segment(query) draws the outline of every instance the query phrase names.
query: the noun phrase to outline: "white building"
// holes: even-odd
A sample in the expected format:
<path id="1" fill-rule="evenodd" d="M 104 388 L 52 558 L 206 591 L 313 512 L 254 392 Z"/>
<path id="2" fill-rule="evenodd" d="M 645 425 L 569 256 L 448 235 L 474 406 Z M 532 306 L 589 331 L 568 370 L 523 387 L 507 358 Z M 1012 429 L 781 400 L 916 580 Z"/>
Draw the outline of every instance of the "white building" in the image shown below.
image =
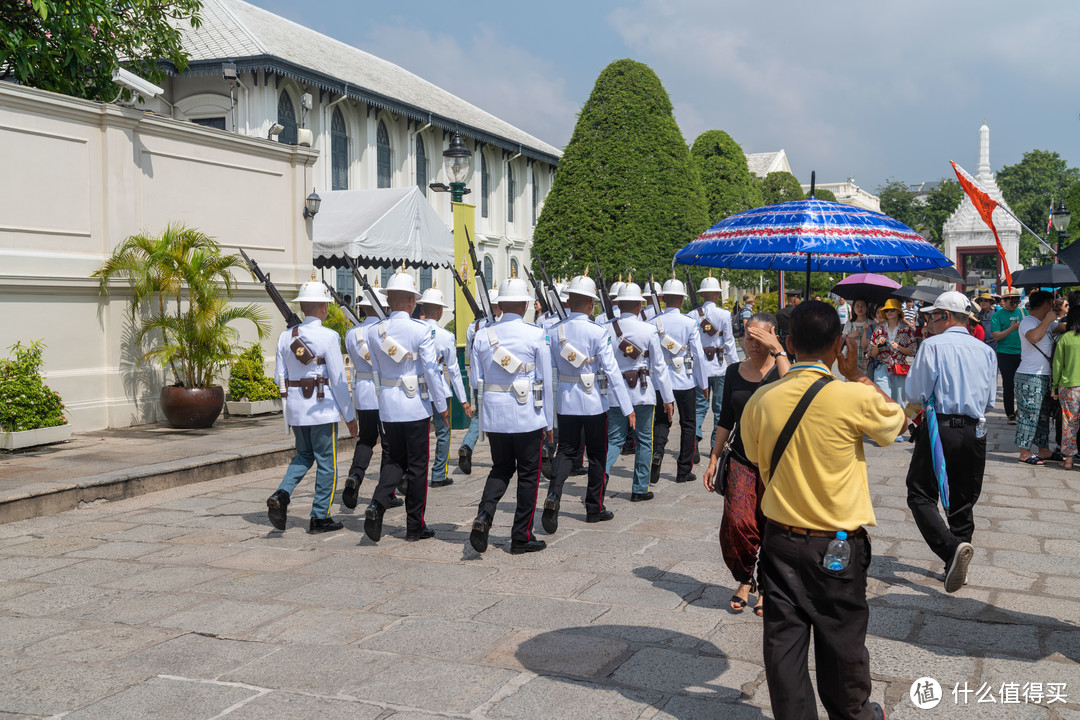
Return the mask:
<path id="1" fill-rule="evenodd" d="M 969 197 L 965 194 L 959 206 L 944 224 L 943 231 L 944 255 L 955 263 L 956 268 L 964 279 L 963 288 L 967 290 L 997 288 L 1003 273 L 995 239 L 991 230 L 982 219 Z M 974 176 L 977 184 L 1001 206 L 1007 207 L 991 169 L 989 155 L 990 142 L 988 125 L 980 127 L 978 164 Z M 1002 243 L 1010 270 L 1019 269 L 1019 241 L 1021 230 L 1020 224 L 1004 211 L 995 211 L 993 217 L 994 223 Z"/>
<path id="2" fill-rule="evenodd" d="M 157 235 L 169 222 L 183 222 L 216 238 L 227 251 L 246 247 L 288 298 L 312 272 L 312 221 L 302 217 L 304 198 L 315 189 L 427 186 L 441 177 L 441 155 L 453 130 L 459 131 L 475 154 L 469 201 L 476 204 L 478 250 L 496 280 L 528 260 L 532 231 L 559 158 L 559 150 L 394 65 L 237 0 L 205 0 L 202 27 L 185 38 L 193 61 L 185 74 L 168 79 L 163 97 L 136 108 L 83 100 L 0 82 L 0 155 L 6 166 L 0 176 L 0 302 L 5 319 L 0 328 L 0 351 L 19 341 L 44 340 L 47 382 L 64 397 L 73 429 L 81 431 L 158 421 L 158 393 L 166 378 L 160 368 L 139 363 L 127 310 L 128 287 L 118 281 L 104 297 L 91 275 L 126 237 L 144 231 Z M 235 301 L 261 303 L 275 322 L 273 337 L 285 327 L 260 285 L 242 277 Z M 449 194 L 428 192 L 428 200 L 450 225 Z M 238 81 L 233 88 L 223 78 L 222 62 L 235 63 Z M 450 276 L 436 271 L 419 279 L 450 288 Z M 311 131 L 311 147 L 295 144 L 301 130 Z M 255 339 L 249 324 L 237 324 L 245 342 Z M 275 142 L 266 136 L 277 122 L 286 127 Z"/>

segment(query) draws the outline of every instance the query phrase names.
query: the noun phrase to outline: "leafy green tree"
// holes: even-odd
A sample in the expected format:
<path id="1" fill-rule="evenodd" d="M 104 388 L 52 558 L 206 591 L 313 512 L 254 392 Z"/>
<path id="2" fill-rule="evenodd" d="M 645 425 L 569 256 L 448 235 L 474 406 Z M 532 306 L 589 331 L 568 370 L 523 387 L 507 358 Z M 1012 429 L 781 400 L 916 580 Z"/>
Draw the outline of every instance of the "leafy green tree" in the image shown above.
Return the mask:
<path id="1" fill-rule="evenodd" d="M 806 199 L 800 184 L 792 173 L 777 171 L 768 174 L 762 181 L 762 187 L 763 201 L 766 206 L 778 203 Z"/>
<path id="2" fill-rule="evenodd" d="M 1064 247 L 1072 244 L 1080 235 L 1080 182 L 1072 185 L 1066 194 L 1065 199 L 1066 205 L 1071 215 L 1071 219 L 1067 232 L 1068 237 L 1064 241 Z"/>
<path id="3" fill-rule="evenodd" d="M 1018 164 L 1003 167 L 996 175 L 997 183 L 1005 200 L 1014 213 L 1035 232 L 1045 236 L 1052 200 L 1059 203 L 1080 178 L 1080 170 L 1068 167 L 1067 162 L 1056 152 L 1036 149 L 1025 153 Z M 1034 254 L 1038 242 L 1023 230 L 1020 245 L 1020 258 L 1026 258 Z M 1052 231 L 1048 240 L 1052 245 L 1056 238 Z"/>
<path id="4" fill-rule="evenodd" d="M 922 219 L 915 192 L 911 190 L 907 184 L 897 180 L 889 179 L 886 184 L 878 188 L 877 192 L 880 202 L 881 212 L 890 217 L 901 222 L 919 232 Z"/>
<path id="5" fill-rule="evenodd" d="M 552 275 L 571 275 L 581 272 L 588 263 L 600 262 L 609 277 L 632 268 L 638 276 L 650 266 L 660 275 L 675 253 L 709 226 L 704 193 L 687 145 L 673 117 L 671 102 L 658 77 L 648 66 L 626 58 L 612 63 L 601 72 L 591 94 L 582 109 L 534 232 L 533 257 L 542 259 Z"/>
<path id="6" fill-rule="evenodd" d="M 926 197 L 924 203 L 918 206 L 920 231 L 927 230 L 927 238 L 935 244 L 940 246 L 943 241 L 943 225 L 960 204 L 964 196 L 964 191 L 956 180 L 948 179 L 940 182 Z"/>
<path id="7" fill-rule="evenodd" d="M 196 29 L 200 24 L 201 0 L 84 0 L 5 0 L 0 6 L 0 80 L 9 80 L 50 91 L 97 101 L 113 101 L 122 89 L 111 80 L 112 71 L 122 64 L 135 67 L 140 75 L 159 84 L 166 78 L 165 61 L 181 72 L 187 67 L 187 55 L 181 46 L 181 28 L 185 23 Z"/>
<path id="8" fill-rule="evenodd" d="M 710 130 L 698 136 L 691 149 L 691 154 L 701 177 L 707 203 L 709 222 L 714 224 L 733 214 L 762 205 L 761 185 L 749 170 L 743 150 L 727 133 L 720 130 Z"/>
<path id="9" fill-rule="evenodd" d="M 834 202 L 838 202 L 838 201 L 834 193 L 830 190 L 823 188 L 814 188 L 814 198 L 820 200 Z"/>

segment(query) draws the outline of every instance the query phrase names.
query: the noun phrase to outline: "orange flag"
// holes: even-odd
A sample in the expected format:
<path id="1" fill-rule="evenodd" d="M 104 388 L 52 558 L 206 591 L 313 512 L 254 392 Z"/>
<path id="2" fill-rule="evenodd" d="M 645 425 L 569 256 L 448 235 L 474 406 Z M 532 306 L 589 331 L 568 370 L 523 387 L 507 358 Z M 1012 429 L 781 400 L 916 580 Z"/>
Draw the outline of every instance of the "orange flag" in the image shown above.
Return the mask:
<path id="1" fill-rule="evenodd" d="M 971 176 L 953 161 L 951 163 L 959 182 L 983 220 L 991 228 L 996 241 L 998 253 L 1003 266 L 1008 287 L 1012 287 L 1011 273 L 1007 264 L 1004 248 L 992 219 L 992 214 L 998 203 L 979 187 Z"/>

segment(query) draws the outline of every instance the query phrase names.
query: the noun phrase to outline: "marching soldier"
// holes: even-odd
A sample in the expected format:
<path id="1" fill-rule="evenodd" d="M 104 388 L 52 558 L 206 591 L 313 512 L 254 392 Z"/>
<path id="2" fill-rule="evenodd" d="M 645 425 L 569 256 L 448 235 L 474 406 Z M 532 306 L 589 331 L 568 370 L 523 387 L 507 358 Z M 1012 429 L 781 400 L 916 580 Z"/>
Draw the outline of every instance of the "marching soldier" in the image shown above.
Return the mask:
<path id="1" fill-rule="evenodd" d="M 472 464 L 472 451 L 479 438 L 479 431 L 480 423 L 477 409 L 473 415 L 458 452 L 458 466 L 460 471 L 466 475 L 471 474 Z M 471 368 L 473 365 L 472 348 L 474 335 L 478 329 L 484 327 L 488 322 L 483 318 L 477 318 L 467 327 L 466 334 L 465 355 Z M 498 305 L 498 291 L 492 290 L 489 294 L 489 301 L 496 320 L 502 315 Z M 474 398 L 478 389 L 475 380 L 475 372 L 470 372 L 469 382 Z"/>
<path id="2" fill-rule="evenodd" d="M 350 356 L 354 370 L 354 388 L 353 399 L 358 425 L 358 434 L 352 462 L 341 497 L 342 505 L 353 510 L 357 505 L 359 488 L 363 481 L 373 453 L 374 446 L 380 439 L 380 424 L 376 380 L 371 360 L 371 349 L 367 346 L 364 336 L 368 327 L 378 322 L 367 296 L 362 296 L 357 307 L 366 315 L 361 324 L 349 330 L 345 338 L 346 349 Z M 390 507 L 400 507 L 404 502 L 395 495 L 391 500 Z M 376 289 L 377 300 L 385 306 L 385 296 Z"/>
<path id="3" fill-rule="evenodd" d="M 680 448 L 677 460 L 676 483 L 690 482 L 696 479 L 691 471 L 696 437 L 696 401 L 697 389 L 706 390 L 706 380 L 700 360 L 704 357 L 697 324 L 681 312 L 681 307 L 687 295 L 683 284 L 680 280 L 673 278 L 665 282 L 662 290 L 665 311 L 651 321 L 657 329 L 664 361 L 670 369 L 671 385 L 679 415 L 680 427 Z M 654 429 L 651 483 L 658 481 L 672 420 L 671 416 L 657 418 Z"/>
<path id="4" fill-rule="evenodd" d="M 697 294 L 705 301 L 697 310 L 692 310 L 688 315 L 698 326 L 704 356 L 698 359 L 707 380 L 707 389 L 697 393 L 696 437 L 699 442 L 702 437 L 702 428 L 711 403 L 714 425 L 709 445 L 710 449 L 716 437 L 716 422 L 720 415 L 726 370 L 729 364 L 739 363 L 737 351 L 732 329 L 731 313 L 717 304 L 721 291 L 720 282 L 710 274 L 701 281 Z"/>
<path id="5" fill-rule="evenodd" d="M 639 317 L 644 298 L 638 285 L 631 282 L 623 285 L 617 297 L 619 310 L 618 318 L 606 325 L 615 347 L 614 353 L 619 370 L 627 386 L 635 419 L 634 425 L 617 405 L 611 405 L 608 415 L 608 447 L 606 469 L 609 474 L 631 429 L 635 438 L 635 459 L 631 502 L 650 501 L 655 495 L 649 490 L 650 478 L 649 471 L 652 454 L 654 411 L 659 398 L 663 405 L 663 413 L 670 423 L 674 400 L 667 366 L 664 362 L 657 328 Z"/>
<path id="6" fill-rule="evenodd" d="M 328 313 L 329 296 L 323 283 L 312 281 L 303 284 L 296 300 L 305 316 L 303 323 L 285 331 L 280 336 L 277 345 L 275 379 L 285 403 L 286 420 L 293 430 L 296 451 L 277 490 L 267 501 L 269 519 L 275 530 L 284 531 L 291 494 L 313 463 L 317 464 L 315 490 L 308 533 L 319 533 L 339 530 L 344 526 L 330 517 L 330 507 L 335 490 L 337 473 L 336 456 L 337 423 L 341 417 L 345 419 L 352 437 L 357 437 L 357 427 L 340 349 L 340 339 L 336 331 L 321 326 Z"/>
<path id="7" fill-rule="evenodd" d="M 609 336 L 604 328 L 591 321 L 587 313 L 597 299 L 595 282 L 585 275 L 572 278 L 568 291 L 570 315 L 550 330 L 552 361 L 558 372 L 558 411 L 559 439 L 554 471 L 542 513 L 542 525 L 550 535 L 557 531 L 559 509 L 563 486 L 583 448 L 588 457 L 588 484 L 585 498 L 586 521 L 592 523 L 610 520 L 614 514 L 603 505 L 606 482 L 607 428 L 606 401 L 613 393 L 616 403 L 633 429 L 635 417 L 628 390 L 618 369 Z"/>
<path id="8" fill-rule="evenodd" d="M 412 276 L 400 271 L 392 277 L 386 288 L 386 295 L 391 313 L 389 318 L 367 327 L 364 336 L 376 371 L 380 377 L 379 411 L 383 429 L 383 449 L 379 481 L 365 515 L 364 532 L 374 543 L 381 539 L 383 515 L 396 488 L 404 480 L 407 487 L 405 501 L 407 520 L 406 540 L 413 541 L 432 537 L 435 532 L 425 525 L 430 420 L 433 407 L 449 425 L 446 399 L 442 392 L 436 362 L 434 341 L 428 324 L 410 317 L 419 296 Z"/>
<path id="9" fill-rule="evenodd" d="M 426 322 L 430 328 L 435 345 L 436 362 L 440 373 L 440 390 L 448 404 L 452 393 L 457 397 L 468 417 L 472 418 L 473 412 L 465 392 L 460 370 L 457 360 L 456 341 L 454 335 L 437 324 L 447 306 L 442 292 L 434 286 L 423 293 L 420 304 Z M 454 480 L 447 476 L 449 454 L 451 439 L 451 429 L 449 424 L 444 422 L 441 413 L 433 416 L 435 426 L 436 448 L 431 470 L 430 487 L 440 487 L 452 484 Z"/>
<path id="10" fill-rule="evenodd" d="M 531 300 L 523 280 L 511 278 L 499 287 L 499 301 L 503 314 L 499 322 L 477 331 L 473 341 L 473 374 L 482 392 L 479 415 L 491 447 L 492 465 L 470 536 L 470 543 L 477 552 L 484 553 L 488 546 L 488 537 L 497 504 L 506 492 L 509 482 L 517 469 L 516 509 L 511 535 L 511 553 L 517 554 L 544 550 L 546 543 L 535 538 L 531 527 L 536 506 L 542 445 L 545 433 L 551 439 L 554 418 L 551 359 L 545 330 L 521 320 Z"/>

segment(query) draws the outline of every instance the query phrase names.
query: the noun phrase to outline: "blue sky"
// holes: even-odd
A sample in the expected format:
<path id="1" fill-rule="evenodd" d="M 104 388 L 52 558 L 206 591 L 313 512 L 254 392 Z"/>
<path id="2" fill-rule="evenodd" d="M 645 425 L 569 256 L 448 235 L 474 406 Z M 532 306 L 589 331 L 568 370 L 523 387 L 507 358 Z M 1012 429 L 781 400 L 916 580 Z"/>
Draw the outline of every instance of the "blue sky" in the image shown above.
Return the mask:
<path id="1" fill-rule="evenodd" d="M 706 129 L 725 129 L 750 153 L 785 149 L 795 175 L 807 183 L 812 169 L 821 183 L 849 178 L 872 192 L 889 177 L 911 183 L 949 176 L 951 159 L 974 173 L 978 149 L 978 129 L 985 120 L 991 128 L 991 164 L 995 171 L 1035 148 L 1057 151 L 1073 166 L 1080 164 L 1080 74 L 1076 70 L 1076 39 L 1080 37 L 1080 5 L 1073 0 L 1026 3 L 996 0 L 973 3 L 909 0 L 905 3 L 699 0 L 553 1 L 539 4 L 478 1 L 466 4 L 409 0 L 394 3 L 341 0 L 308 0 L 304 3 L 254 0 L 255 4 L 396 63 L 560 148 L 566 143 L 598 73 L 611 61 L 630 56 L 656 71 L 673 101 L 677 120 L 688 143 Z"/>

